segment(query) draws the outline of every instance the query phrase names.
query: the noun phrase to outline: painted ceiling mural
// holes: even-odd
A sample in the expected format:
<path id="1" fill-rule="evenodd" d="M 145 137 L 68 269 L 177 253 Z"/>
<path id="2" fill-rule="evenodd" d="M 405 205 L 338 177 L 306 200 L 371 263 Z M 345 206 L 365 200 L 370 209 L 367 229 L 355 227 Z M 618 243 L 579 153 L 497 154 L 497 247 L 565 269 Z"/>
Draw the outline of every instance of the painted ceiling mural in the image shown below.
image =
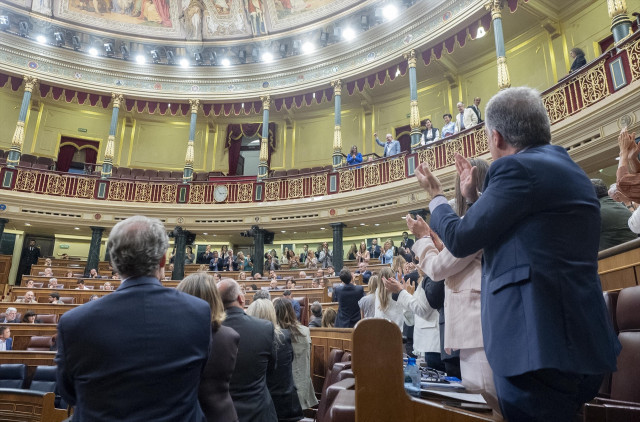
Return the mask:
<path id="1" fill-rule="evenodd" d="M 363 0 L 168 0 L 4 0 L 39 14 L 57 18 L 86 27 L 121 33 L 162 38 L 194 40 L 213 40 L 225 38 L 247 38 L 266 35 L 302 26 L 328 17 L 364 2 Z"/>

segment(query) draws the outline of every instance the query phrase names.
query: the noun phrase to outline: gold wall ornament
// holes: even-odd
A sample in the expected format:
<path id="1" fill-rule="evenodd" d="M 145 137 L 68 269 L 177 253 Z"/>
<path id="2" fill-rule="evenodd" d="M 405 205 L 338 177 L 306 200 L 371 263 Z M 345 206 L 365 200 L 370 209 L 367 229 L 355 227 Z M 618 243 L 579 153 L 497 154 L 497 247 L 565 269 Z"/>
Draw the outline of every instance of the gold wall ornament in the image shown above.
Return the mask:
<path id="1" fill-rule="evenodd" d="M 445 143 L 446 159 L 446 165 L 450 165 L 455 163 L 455 158 L 456 152 L 464 156 L 464 148 L 463 141 L 461 137 L 460 137 Z"/>
<path id="2" fill-rule="evenodd" d="M 340 172 L 339 176 L 340 182 L 340 187 L 339 191 L 341 192 L 350 191 L 355 189 L 355 170 L 346 170 Z"/>
<path id="3" fill-rule="evenodd" d="M 410 125 L 411 129 L 420 128 L 421 125 L 420 120 L 420 115 L 419 111 L 418 102 L 417 100 L 411 100 L 410 103 Z"/>
<path id="4" fill-rule="evenodd" d="M 260 152 L 259 157 L 259 161 L 266 164 L 268 161 L 268 155 L 269 157 L 268 150 L 268 139 L 264 137 L 261 140 Z"/>
<path id="5" fill-rule="evenodd" d="M 479 156 L 489 151 L 489 147 L 487 134 L 484 126 L 475 131 L 473 135 L 474 135 L 475 152 L 475 156 Z"/>
<path id="6" fill-rule="evenodd" d="M 327 173 L 323 173 L 318 175 L 314 175 L 311 177 L 312 183 L 312 196 L 325 195 L 327 190 Z"/>
<path id="7" fill-rule="evenodd" d="M 334 91 L 334 95 L 339 96 L 341 95 L 342 81 L 339 79 L 331 82 L 331 86 L 333 87 Z"/>
<path id="8" fill-rule="evenodd" d="M 238 202 L 251 202 L 253 199 L 253 184 L 249 183 L 245 183 L 247 184 L 240 184 L 238 187 L 238 196 L 237 198 Z"/>
<path id="9" fill-rule="evenodd" d="M 79 177 L 81 178 L 77 178 L 76 192 L 75 196 L 81 198 L 93 198 L 93 194 L 95 189 L 95 184 L 96 180 L 94 179 Z"/>
<path id="10" fill-rule="evenodd" d="M 498 81 L 498 85 L 500 89 L 505 89 L 511 86 L 510 78 L 508 69 L 506 57 L 501 56 L 497 58 Z"/>
<path id="11" fill-rule="evenodd" d="M 161 184 L 160 201 L 164 203 L 171 203 L 175 202 L 176 195 L 177 189 L 177 184 L 171 183 Z M 190 186 L 193 187 L 194 185 Z"/>
<path id="12" fill-rule="evenodd" d="M 302 198 L 303 194 L 303 178 L 296 178 L 294 179 L 290 179 L 288 182 L 289 186 L 288 187 L 288 199 Z"/>
<path id="13" fill-rule="evenodd" d="M 418 153 L 419 165 L 426 162 L 430 170 L 436 170 L 436 157 L 435 153 L 436 147 L 431 147 L 426 149 L 420 150 Z"/>
<path id="14" fill-rule="evenodd" d="M 192 166 L 194 162 L 194 142 L 193 140 L 189 140 L 187 145 L 187 149 L 185 159 L 185 164 L 186 166 L 190 165 Z"/>
<path id="15" fill-rule="evenodd" d="M 199 109 L 200 101 L 199 99 L 190 99 L 189 102 L 192 114 L 197 114 Z"/>
<path id="16" fill-rule="evenodd" d="M 365 186 L 376 186 L 380 184 L 380 173 L 378 165 L 369 165 L 364 167 L 364 180 Z"/>
<path id="17" fill-rule="evenodd" d="M 607 81 L 604 61 L 601 61 L 598 66 L 592 67 L 587 73 L 578 75 L 578 82 L 582 93 L 583 107 L 584 108 L 592 104 L 609 95 L 609 91 Z"/>
<path id="18" fill-rule="evenodd" d="M 617 16 L 622 15 L 627 15 L 627 6 L 625 0 L 607 0 L 609 17 L 612 19 Z"/>
<path id="19" fill-rule="evenodd" d="M 411 68 L 415 68 L 417 63 L 415 50 L 412 49 L 407 53 L 404 54 L 404 58 L 408 61 L 408 67 Z"/>
<path id="20" fill-rule="evenodd" d="M 405 178 L 405 162 L 404 157 L 400 157 L 390 161 L 389 166 L 389 177 L 390 181 L 394 181 L 401 180 Z"/>
<path id="21" fill-rule="evenodd" d="M 121 108 L 122 103 L 124 99 L 124 95 L 119 93 L 112 93 L 112 107 L 115 108 Z"/>
<path id="22" fill-rule="evenodd" d="M 60 195 L 65 192 L 65 180 L 62 176 L 54 174 L 49 174 L 45 194 Z"/>
<path id="23" fill-rule="evenodd" d="M 543 103 L 549 116 L 550 122 L 552 124 L 565 118 L 569 115 L 565 91 L 566 86 L 564 85 L 560 87 L 542 97 Z"/>
<path id="24" fill-rule="evenodd" d="M 272 182 L 265 182 L 265 199 L 268 201 L 276 201 L 280 199 L 280 181 L 274 181 Z"/>
<path id="25" fill-rule="evenodd" d="M 266 95 L 268 96 L 261 96 L 260 98 L 262 102 L 263 108 L 263 110 L 269 110 L 271 102 L 271 98 L 270 95 Z"/>
<path id="26" fill-rule="evenodd" d="M 149 183 L 143 183 L 135 182 L 135 192 L 134 201 L 139 202 L 151 202 L 152 185 Z"/>
<path id="27" fill-rule="evenodd" d="M 504 0 L 490 0 L 486 3 L 485 4 L 485 8 L 491 12 L 492 20 L 498 19 L 502 19 L 501 12 L 504 4 Z"/>
<path id="28" fill-rule="evenodd" d="M 335 125 L 334 130 L 333 148 L 334 152 L 341 152 L 342 150 L 341 125 Z"/>
<path id="29" fill-rule="evenodd" d="M 632 79 L 635 80 L 640 79 L 640 39 L 636 39 L 633 43 L 627 44 L 624 48 L 628 52 L 629 63 L 632 75 Z"/>
<path id="30" fill-rule="evenodd" d="M 19 190 L 23 191 L 32 192 L 35 190 L 36 180 L 36 173 L 29 171 L 19 170 L 16 179 L 15 190 Z"/>
<path id="31" fill-rule="evenodd" d="M 11 145 L 17 149 L 17 150 L 21 152 L 24 141 L 24 124 L 26 124 L 22 121 L 17 121 Z"/>
<path id="32" fill-rule="evenodd" d="M 24 76 L 25 88 L 24 87 L 25 92 L 32 92 L 36 85 L 38 81 L 36 77 L 30 76 Z"/>
<path id="33" fill-rule="evenodd" d="M 190 188 L 189 203 L 202 203 L 204 202 L 205 194 L 205 185 L 201 184 L 192 184 Z"/>
<path id="34" fill-rule="evenodd" d="M 111 181 L 110 186 L 109 184 L 108 200 L 114 200 L 121 201 L 126 199 L 126 195 L 127 189 L 129 182 L 123 181 Z"/>
<path id="35" fill-rule="evenodd" d="M 115 141 L 115 136 L 113 135 L 109 135 L 105 149 L 104 159 L 107 160 L 112 160 L 114 155 Z"/>

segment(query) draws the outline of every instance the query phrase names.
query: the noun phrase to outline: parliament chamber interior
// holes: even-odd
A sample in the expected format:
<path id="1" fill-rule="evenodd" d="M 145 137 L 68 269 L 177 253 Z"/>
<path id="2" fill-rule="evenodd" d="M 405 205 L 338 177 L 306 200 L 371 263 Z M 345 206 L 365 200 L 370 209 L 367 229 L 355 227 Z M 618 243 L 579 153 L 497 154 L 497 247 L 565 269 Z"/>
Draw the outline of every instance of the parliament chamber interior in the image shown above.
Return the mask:
<path id="1" fill-rule="evenodd" d="M 420 348 L 421 392 L 412 396 L 406 382 L 415 327 L 367 317 L 346 329 L 324 321 L 325 314 L 338 312 L 343 269 L 349 269 L 365 297 L 383 289 L 382 274 L 424 276 L 414 245 L 421 239 L 406 224 L 419 216 L 431 223 L 430 196 L 417 178 L 424 165 L 441 181 L 442 194 L 455 210 L 462 197 L 456 197 L 456 156 L 492 162 L 493 136 L 484 123 L 485 107 L 493 96 L 519 86 L 537 89 L 548 116 L 552 145 L 561 147 L 589 178 L 610 186 L 618 181 L 622 129 L 634 134 L 640 127 L 640 0 L 190 0 L 0 0 L 0 295 L 0 327 L 10 329 L 11 346 L 0 342 L 0 420 L 63 422 L 75 412 L 56 386 L 57 324 L 63 314 L 112 294 L 124 282 L 111 263 L 107 243 L 113 226 L 139 214 L 160 220 L 170 237 L 161 284 L 174 290 L 186 276 L 202 274 L 237 280 L 248 308 L 264 290 L 273 301 L 288 297 L 298 304 L 298 323 L 306 327 L 317 317 L 312 306 L 319 303 L 324 324 L 311 327 L 307 373 L 316 401 L 294 420 L 341 421 L 503 421 L 497 407 L 452 376 L 449 387 L 435 385 L 446 372 L 429 369 Z M 596 397 L 581 406 L 573 421 L 640 421 L 640 345 L 637 312 L 640 307 L 640 242 L 630 226 L 636 203 L 610 196 L 629 210 L 620 229 L 599 246 L 597 270 L 610 324 L 622 345 L 615 372 L 605 375 Z M 442 333 L 435 354 L 445 353 Z M 28 314 L 35 317 L 35 325 L 20 322 Z M 16 321 L 8 322 L 11 307 Z M 379 278 L 374 288 L 368 277 Z"/>

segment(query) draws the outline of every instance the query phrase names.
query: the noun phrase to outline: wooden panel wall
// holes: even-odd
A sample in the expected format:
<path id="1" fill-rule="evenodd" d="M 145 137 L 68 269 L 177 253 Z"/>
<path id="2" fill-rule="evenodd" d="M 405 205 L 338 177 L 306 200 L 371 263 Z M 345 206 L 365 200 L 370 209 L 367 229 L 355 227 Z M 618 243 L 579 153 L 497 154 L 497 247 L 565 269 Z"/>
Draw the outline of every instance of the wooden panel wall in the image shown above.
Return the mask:
<path id="1" fill-rule="evenodd" d="M 12 259 L 12 255 L 0 255 L 0 285 L 8 283 L 8 279 L 11 268 Z"/>
<path id="2" fill-rule="evenodd" d="M 311 373 L 314 389 L 317 393 L 321 392 L 327 370 L 328 370 L 327 364 L 331 350 L 338 349 L 350 352 L 352 351 L 352 341 L 353 329 L 347 328 L 310 328 L 312 341 L 311 348 Z"/>

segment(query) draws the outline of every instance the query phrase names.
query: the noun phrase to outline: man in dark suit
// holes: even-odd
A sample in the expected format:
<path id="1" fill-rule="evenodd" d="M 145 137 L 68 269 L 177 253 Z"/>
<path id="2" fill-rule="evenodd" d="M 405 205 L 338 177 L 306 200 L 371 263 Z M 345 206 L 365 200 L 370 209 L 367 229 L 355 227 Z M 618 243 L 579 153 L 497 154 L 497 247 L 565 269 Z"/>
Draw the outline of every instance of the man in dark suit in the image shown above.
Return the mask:
<path id="1" fill-rule="evenodd" d="M 361 274 L 362 276 L 362 283 L 367 285 L 372 274 L 367 268 L 367 263 L 363 262 L 362 262 L 358 264 L 358 269 L 355 274 Z"/>
<path id="2" fill-rule="evenodd" d="M 116 224 L 111 231 L 108 242 L 112 266 L 124 280 L 117 290 L 96 301 L 92 301 L 65 313 L 60 319 L 58 326 L 56 361 L 60 394 L 69 404 L 75 406 L 74 421 L 184 421 L 198 422 L 206 420 L 198 402 L 198 388 L 200 377 L 209 355 L 211 332 L 211 314 L 209 305 L 204 301 L 176 290 L 163 287 L 159 280 L 163 278 L 168 239 L 165 229 L 160 221 L 141 216 L 135 216 Z"/>
<path id="3" fill-rule="evenodd" d="M 227 254 L 224 260 L 224 264 L 223 265 L 224 271 L 237 271 L 238 269 L 238 265 L 236 261 L 236 257 L 237 256 L 233 255 L 233 250 L 229 249 Z"/>
<path id="4" fill-rule="evenodd" d="M 473 204 L 462 220 L 448 204 L 438 180 L 423 163 L 415 172 L 419 183 L 431 196 L 431 224 L 453 256 L 465 257 L 483 248 L 482 291 L 482 328 L 487 358 L 493 370 L 495 383 L 503 415 L 509 421 L 572 420 L 582 404 L 595 396 L 605 373 L 616 371 L 616 359 L 620 346 L 607 314 L 597 271 L 597 259 L 600 229 L 599 205 L 590 181 L 562 147 L 550 145 L 551 137 L 549 119 L 538 91 L 523 87 L 503 90 L 490 100 L 485 110 L 487 138 L 493 161 L 485 181 L 482 197 L 478 193 L 474 167 L 462 156 L 456 155 L 456 165 L 461 179 L 461 192 L 468 204 Z M 417 236 L 428 228 L 423 219 L 414 220 L 408 215 L 408 225 Z"/>
<path id="5" fill-rule="evenodd" d="M 343 268 L 339 274 L 340 280 L 344 284 L 333 289 L 332 302 L 338 302 L 338 311 L 335 324 L 335 328 L 352 328 L 361 318 L 360 308 L 358 302 L 364 295 L 364 290 L 362 286 L 356 286 L 351 284 L 352 278 L 351 272 L 347 268 Z"/>
<path id="6" fill-rule="evenodd" d="M 267 386 L 267 372 L 274 369 L 276 361 L 276 351 L 274 341 L 274 328 L 271 322 L 255 318 L 245 314 L 244 309 L 245 300 L 241 288 L 234 279 L 224 278 L 217 285 L 225 308 L 226 316 L 223 325 L 234 329 L 240 336 L 236 365 L 230 383 L 230 392 L 240 422 L 272 422 L 277 421 L 276 411 Z"/>
<path id="7" fill-rule="evenodd" d="M 407 233 L 406 231 L 402 233 L 403 239 L 400 244 L 400 247 L 411 250 L 414 244 L 414 240 L 408 237 L 408 231 Z"/>
<path id="8" fill-rule="evenodd" d="M 369 249 L 370 255 L 370 259 L 379 259 L 380 257 L 381 249 L 379 245 L 377 243 L 377 238 L 373 238 L 375 239 L 372 239 L 372 245 Z"/>
<path id="9" fill-rule="evenodd" d="M 211 250 L 211 245 L 207 245 L 205 251 L 202 252 L 197 258 L 197 259 L 196 263 L 201 264 L 209 264 L 211 260 L 214 256 L 213 257 L 213 253 Z"/>
<path id="10" fill-rule="evenodd" d="M 209 263 L 209 271 L 223 271 L 224 265 L 223 259 L 222 259 L 218 257 L 218 253 L 217 251 L 213 251 L 213 256 Z"/>
<path id="11" fill-rule="evenodd" d="M 26 275 L 30 274 L 31 268 L 32 265 L 36 265 L 41 254 L 40 249 L 36 244 L 36 240 L 30 240 L 27 247 L 23 248 L 20 260 L 20 274 Z M 19 284 L 19 279 L 17 283 Z"/>

